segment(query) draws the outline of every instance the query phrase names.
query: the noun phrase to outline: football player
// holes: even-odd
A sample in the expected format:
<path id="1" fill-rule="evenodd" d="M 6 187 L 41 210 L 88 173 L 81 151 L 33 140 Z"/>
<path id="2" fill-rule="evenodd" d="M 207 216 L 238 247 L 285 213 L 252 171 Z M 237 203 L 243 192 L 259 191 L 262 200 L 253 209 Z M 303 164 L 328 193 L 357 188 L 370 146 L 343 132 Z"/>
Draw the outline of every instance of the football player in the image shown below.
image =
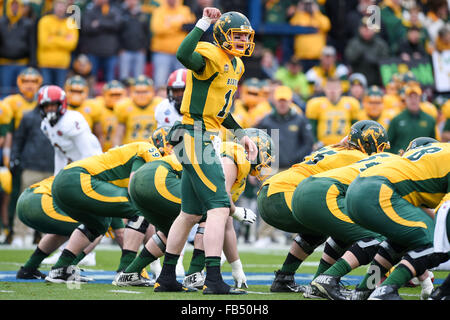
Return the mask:
<path id="1" fill-rule="evenodd" d="M 104 152 L 108 151 L 109 149 L 113 147 L 113 137 L 115 136 L 118 125 L 118 120 L 116 115 L 114 109 L 118 102 L 124 99 L 128 99 L 126 95 L 126 88 L 121 82 L 116 80 L 112 80 L 104 85 L 102 91 L 102 95 L 96 98 L 99 102 L 103 109 L 102 115 L 100 121 L 102 127 L 103 133 L 103 143 L 102 147 Z"/>
<path id="2" fill-rule="evenodd" d="M 308 177 L 322 172 L 354 163 L 365 158 L 370 150 L 363 147 L 367 144 L 376 149 L 376 145 L 382 145 L 387 141 L 383 140 L 378 141 L 371 138 L 370 134 L 374 126 L 382 132 L 382 126 L 375 122 L 366 120 L 355 123 L 351 128 L 348 141 L 346 136 L 340 144 L 324 147 L 306 157 L 304 161 L 294 165 L 287 170 L 276 174 L 264 182 L 258 195 L 258 210 L 263 220 L 270 225 L 285 232 L 298 233 L 293 242 L 281 269 L 275 272 L 275 278 L 270 289 L 273 292 L 297 292 L 304 289 L 295 283 L 294 276 L 296 271 L 304 260 L 321 244 L 325 241 L 327 237 L 312 230 L 299 223 L 294 217 L 292 210 L 293 196 L 295 190 L 299 183 Z M 334 252 L 339 246 L 330 242 L 326 244 L 326 251 Z"/>
<path id="3" fill-rule="evenodd" d="M 20 220 L 28 226 L 40 232 L 45 233 L 33 253 L 23 266 L 17 271 L 16 279 L 43 279 L 47 276 L 38 270 L 38 269 L 43 260 L 69 239 L 70 234 L 81 224 L 79 222 L 71 218 L 54 203 L 51 191 L 52 184 L 54 180 L 54 176 L 52 176 L 28 187 L 21 195 L 17 203 L 17 213 Z M 115 239 L 122 248 L 122 238 L 124 225 L 122 219 L 115 219 L 110 225 L 115 234 Z M 100 241 L 103 236 L 99 236 L 93 243 L 79 254 L 72 264 L 77 265 L 87 254 L 91 252 Z M 86 282 L 90 279 L 80 276 L 81 281 Z"/>
<path id="4" fill-rule="evenodd" d="M 349 216 L 354 222 L 368 229 L 381 234 L 387 238 L 387 242 L 396 246 L 387 247 L 375 257 L 376 265 L 381 275 L 385 273 L 400 260 L 400 263 L 390 275 L 370 295 L 368 299 L 373 300 L 400 300 L 398 289 L 416 275 L 423 275 L 428 269 L 436 266 L 448 259 L 448 253 L 433 253 L 434 214 L 421 208 L 436 208 L 448 192 L 448 179 L 450 171 L 450 162 L 442 160 L 450 158 L 450 146 L 446 143 L 417 143 L 413 140 L 402 157 L 367 169 L 363 172 L 352 182 L 347 191 L 346 198 L 346 203 Z"/>
<path id="5" fill-rule="evenodd" d="M 260 80 L 256 78 L 252 78 L 245 80 L 240 88 L 240 97 L 234 101 L 234 108 L 233 115 L 237 122 L 244 128 L 250 128 L 254 126 L 254 121 L 251 117 L 250 112 L 262 101 L 260 92 L 261 88 Z"/>
<path id="6" fill-rule="evenodd" d="M 155 291 L 182 291 L 185 287 L 176 281 L 175 266 L 191 229 L 200 219 L 206 209 L 207 213 L 204 237 L 206 274 L 204 294 L 242 294 L 246 291 L 233 289 L 223 281 L 220 270 L 220 263 L 226 225 L 232 204 L 226 191 L 225 178 L 219 155 L 221 140 L 218 133 L 222 124 L 226 129 L 233 129 L 238 138 L 248 153 L 250 161 L 255 161 L 257 154 L 257 148 L 254 142 L 245 134 L 230 113 L 233 97 L 237 89 L 237 85 L 245 69 L 240 57 L 251 55 L 254 49 L 254 32 L 248 19 L 239 12 L 229 12 L 222 14 L 217 8 L 205 7 L 203 11 L 203 15 L 194 28 L 184 39 L 177 51 L 177 57 L 188 70 L 186 86 L 180 111 L 183 116 L 181 123 L 177 122 L 171 129 L 169 142 L 182 151 L 184 159 L 180 159 L 180 153 L 175 152 L 183 167 L 181 199 L 181 211 L 172 225 L 168 237 L 163 267 L 155 285 Z M 206 42 L 199 42 L 203 33 L 214 23 L 213 34 L 216 45 Z"/>
<path id="7" fill-rule="evenodd" d="M 396 112 L 392 110 L 386 110 L 383 103 L 383 93 L 381 89 L 377 86 L 371 86 L 363 99 L 363 110 L 360 111 L 359 116 L 359 120 L 371 120 L 375 121 L 379 123 L 387 130 L 389 126 L 390 121 L 396 114 Z"/>
<path id="8" fill-rule="evenodd" d="M 306 116 L 309 120 L 312 126 L 312 131 L 317 142 L 316 147 L 322 145 L 329 145 L 339 143 L 350 129 L 351 125 L 358 121 L 358 114 L 360 111 L 360 104 L 358 100 L 349 96 L 342 96 L 341 81 L 337 78 L 328 79 L 324 89 L 325 93 L 324 97 L 311 98 L 307 103 L 306 108 Z"/>
<path id="9" fill-rule="evenodd" d="M 148 141 L 152 133 L 156 127 L 155 114 L 155 107 L 162 101 L 161 97 L 155 96 L 153 81 L 145 75 L 141 75 L 135 79 L 131 87 L 130 100 L 127 99 L 119 102 L 114 109 L 119 123 L 113 141 L 113 146 L 118 146 L 132 142 L 141 141 Z"/>
<path id="10" fill-rule="evenodd" d="M 54 147 L 55 153 L 55 158 L 54 173 L 55 175 L 68 164 L 74 161 L 102 153 L 101 146 L 96 136 L 92 134 L 87 122 L 80 112 L 71 110 L 67 110 L 67 100 L 65 92 L 58 86 L 51 85 L 42 87 L 39 91 L 38 104 L 42 120 L 41 125 L 41 129 Z"/>
<path id="11" fill-rule="evenodd" d="M 130 201 L 127 188 L 129 180 L 136 170 L 144 164 L 161 157 L 156 147 L 147 142 L 135 142 L 119 147 L 110 149 L 108 152 L 71 163 L 56 175 L 52 187 L 52 193 L 55 204 L 65 212 L 73 219 L 83 223 L 72 234 L 66 247 L 46 278 L 48 282 L 61 283 L 69 281 L 74 268 L 70 266 L 79 253 L 97 239 L 97 237 L 106 233 L 113 217 L 129 219 L 130 223 L 136 222 L 139 210 Z"/>
<path id="12" fill-rule="evenodd" d="M 184 90 L 186 85 L 186 81 L 187 69 L 181 68 L 171 73 L 168 79 L 166 88 L 167 92 L 167 99 L 165 99 L 159 103 L 155 110 L 155 116 L 157 123 L 157 127 L 159 128 L 163 126 L 172 126 L 176 121 L 180 121 L 182 117 L 180 113 L 181 103 L 183 98 Z"/>
<path id="13" fill-rule="evenodd" d="M 181 183 L 182 167 L 174 154 L 169 153 L 164 158 L 145 165 L 137 171 L 130 182 L 130 191 L 131 199 L 143 214 L 146 219 L 156 227 L 158 231 L 146 245 L 144 249 L 134 263 L 127 268 L 123 274 L 117 277 L 116 284 L 121 285 L 140 285 L 146 282 L 139 275 L 139 271 L 157 258 L 164 255 L 167 235 L 173 222 L 180 212 L 181 196 Z M 249 174 L 256 174 L 260 171 L 253 169 L 250 163 L 246 158 L 244 148 L 239 144 L 232 142 L 226 142 L 222 144 L 221 155 L 224 162 L 224 169 L 227 180 L 227 189 L 233 202 L 237 200 L 245 188 L 246 179 Z M 197 287 L 202 288 L 204 281 L 203 271 L 205 258 L 203 247 L 204 219 L 201 219 L 194 243 L 194 252 L 190 267 L 183 284 L 188 288 Z M 237 250 L 237 242 L 231 216 L 226 225 L 224 248 L 225 254 L 232 267 L 232 273 L 238 287 L 247 284 Z M 251 223 L 256 219 L 256 215 L 249 209 L 235 208 L 232 217 L 240 221 Z M 159 150 L 164 148 L 162 143 Z"/>
<path id="14" fill-rule="evenodd" d="M 103 133 L 100 120 L 102 115 L 102 109 L 101 107 L 96 99 L 88 99 L 89 90 L 87 82 L 83 77 L 76 75 L 66 79 L 64 88 L 67 98 L 67 110 L 74 110 L 80 112 L 86 120 L 92 132 L 99 140 L 103 146 Z"/>

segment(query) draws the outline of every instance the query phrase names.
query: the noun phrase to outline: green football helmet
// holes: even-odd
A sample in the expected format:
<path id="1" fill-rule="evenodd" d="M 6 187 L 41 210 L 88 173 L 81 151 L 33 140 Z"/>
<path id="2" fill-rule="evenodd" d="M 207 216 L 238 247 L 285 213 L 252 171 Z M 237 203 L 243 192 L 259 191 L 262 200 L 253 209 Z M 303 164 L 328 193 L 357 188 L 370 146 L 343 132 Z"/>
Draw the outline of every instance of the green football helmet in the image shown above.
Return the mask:
<path id="1" fill-rule="evenodd" d="M 173 146 L 169 144 L 167 140 L 167 135 L 171 128 L 170 126 L 161 126 L 153 132 L 151 138 L 153 143 L 155 147 L 157 147 L 162 156 L 171 154 Z"/>
<path id="2" fill-rule="evenodd" d="M 261 181 L 270 175 L 271 167 L 271 163 L 275 158 L 272 154 L 272 150 L 274 145 L 273 141 L 267 133 L 262 130 L 254 128 L 249 128 L 244 130 L 245 134 L 255 143 L 258 149 L 258 154 L 256 160 L 251 162 L 251 169 L 250 174 L 257 177 Z"/>
<path id="3" fill-rule="evenodd" d="M 438 143 L 439 141 L 433 138 L 427 137 L 420 137 L 413 139 L 409 144 L 405 152 L 409 151 L 410 150 L 415 149 L 419 147 L 425 146 L 434 143 Z"/>
<path id="4" fill-rule="evenodd" d="M 356 147 L 366 154 L 370 155 L 373 153 L 378 153 L 390 148 L 390 146 L 387 133 L 385 129 L 382 125 L 375 121 L 369 120 L 361 120 L 352 125 L 350 132 L 348 136 L 348 143 L 353 146 Z"/>
<path id="5" fill-rule="evenodd" d="M 231 11 L 223 14 L 221 16 L 214 25 L 213 32 L 213 36 L 217 45 L 227 52 L 235 56 L 251 56 L 255 47 L 254 38 L 254 31 L 251 26 L 250 22 L 246 16 L 238 12 Z M 246 39 L 242 42 L 241 38 L 242 34 L 246 35 Z"/>

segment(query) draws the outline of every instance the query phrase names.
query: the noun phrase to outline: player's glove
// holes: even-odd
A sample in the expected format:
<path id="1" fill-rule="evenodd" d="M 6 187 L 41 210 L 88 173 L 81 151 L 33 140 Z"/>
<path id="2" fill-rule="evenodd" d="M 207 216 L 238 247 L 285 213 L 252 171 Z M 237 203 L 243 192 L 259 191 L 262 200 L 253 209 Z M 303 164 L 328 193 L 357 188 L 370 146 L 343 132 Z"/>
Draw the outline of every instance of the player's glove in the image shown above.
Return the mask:
<path id="1" fill-rule="evenodd" d="M 247 281 L 240 259 L 239 259 L 229 264 L 232 266 L 232 275 L 235 282 L 235 287 L 238 288 L 242 288 L 243 285 L 245 288 L 249 288 L 246 282 Z"/>
<path id="2" fill-rule="evenodd" d="M 231 216 L 238 221 L 242 222 L 246 224 L 251 224 L 255 222 L 256 220 L 256 214 L 250 209 L 242 207 L 236 207 L 235 210 L 234 214 Z"/>

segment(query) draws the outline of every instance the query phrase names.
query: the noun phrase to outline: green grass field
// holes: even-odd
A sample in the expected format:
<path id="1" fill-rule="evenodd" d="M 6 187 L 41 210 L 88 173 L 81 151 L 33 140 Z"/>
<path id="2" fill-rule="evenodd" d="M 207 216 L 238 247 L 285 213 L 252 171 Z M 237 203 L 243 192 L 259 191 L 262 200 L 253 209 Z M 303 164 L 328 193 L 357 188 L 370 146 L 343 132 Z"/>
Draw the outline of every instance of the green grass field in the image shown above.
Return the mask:
<path id="1" fill-rule="evenodd" d="M 154 293 L 153 288 L 119 287 L 113 286 L 110 282 L 84 284 L 76 288 L 71 288 L 64 284 L 52 284 L 41 281 L 24 282 L 6 281 L 1 277 L 2 272 L 9 271 L 10 279 L 15 273 L 31 254 L 34 250 L 20 250 L 4 249 L 0 248 L 0 300 L 120 300 L 124 299 L 131 300 L 269 300 L 305 300 L 301 294 L 291 293 L 270 293 L 269 288 L 273 278 L 273 271 L 278 269 L 284 261 L 287 250 L 275 250 L 245 251 L 240 253 L 242 261 L 247 278 L 259 279 L 257 274 L 261 273 L 262 284 L 249 284 L 248 294 L 243 296 L 205 296 L 201 292 L 187 293 Z M 111 272 L 116 269 L 120 258 L 120 250 L 106 250 L 96 249 L 97 266 L 86 268 L 88 271 L 103 270 Z M 315 264 L 319 261 L 321 253 L 316 251 L 299 269 L 296 276 L 312 276 L 317 268 Z M 400 293 L 405 300 L 419 300 L 420 287 L 414 288 L 401 288 Z M 435 271 L 435 283 L 441 283 L 449 272 Z M 187 248 L 184 263 L 186 271 L 192 254 L 192 249 Z M 349 274 L 349 276 L 364 275 L 366 267 L 360 267 Z M 227 262 L 222 268 L 224 273 L 231 272 L 231 268 Z M 50 266 L 44 265 L 39 269 L 44 273 L 49 270 Z"/>

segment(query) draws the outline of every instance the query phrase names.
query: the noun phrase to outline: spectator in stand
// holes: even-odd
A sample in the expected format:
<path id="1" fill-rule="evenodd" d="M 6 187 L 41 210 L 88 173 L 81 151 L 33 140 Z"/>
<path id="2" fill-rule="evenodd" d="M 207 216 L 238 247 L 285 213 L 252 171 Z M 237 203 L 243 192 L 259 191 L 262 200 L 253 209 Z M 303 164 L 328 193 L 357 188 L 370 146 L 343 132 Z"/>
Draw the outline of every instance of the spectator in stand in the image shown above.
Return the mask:
<path id="1" fill-rule="evenodd" d="M 349 78 L 350 89 L 349 90 L 349 95 L 355 98 L 361 103 L 363 101 L 367 87 L 367 80 L 365 76 L 363 74 L 359 73 L 353 73 Z"/>
<path id="2" fill-rule="evenodd" d="M 272 0 L 264 0 L 264 15 L 263 19 L 265 24 L 286 24 L 295 12 L 295 1 L 291 0 L 276 1 Z M 263 43 L 264 47 L 270 49 L 273 53 L 277 50 L 280 43 L 280 38 L 276 35 L 265 35 L 263 38 Z"/>
<path id="3" fill-rule="evenodd" d="M 264 74 L 263 78 L 274 79 L 275 74 L 279 67 L 279 64 L 277 59 L 274 55 L 272 51 L 269 49 L 264 49 L 262 53 L 261 62 L 261 69 Z"/>
<path id="4" fill-rule="evenodd" d="M 125 0 L 123 4 L 123 12 L 122 16 L 123 22 L 122 27 L 120 30 L 120 39 L 121 49 L 119 55 L 119 73 L 120 79 L 124 79 L 128 77 L 137 77 L 145 72 L 146 54 L 150 44 L 149 16 L 141 11 L 141 8 L 138 0 Z"/>
<path id="5" fill-rule="evenodd" d="M 369 16 L 372 12 L 367 8 L 372 5 L 375 5 L 376 1 L 374 0 L 359 0 L 358 6 L 352 10 L 348 11 L 345 17 L 345 36 L 343 40 L 344 44 L 342 47 L 344 49 L 348 43 L 348 41 L 354 37 L 358 34 L 358 29 L 361 19 L 365 16 Z M 343 55 L 344 50 L 341 50 Z"/>
<path id="6" fill-rule="evenodd" d="M 6 14 L 0 18 L 0 99 L 9 94 L 13 94 L 16 88 L 16 79 L 20 72 L 28 65 L 35 65 L 35 54 L 36 46 L 34 38 L 35 31 L 31 20 L 23 16 L 23 5 L 21 0 L 9 0 L 5 2 L 6 6 Z"/>
<path id="7" fill-rule="evenodd" d="M 81 20 L 81 33 L 82 35 L 80 49 L 81 52 L 87 54 L 92 64 L 92 73 L 98 78 L 98 71 L 102 69 L 103 75 L 103 81 L 108 82 L 116 78 L 115 71 L 118 58 L 117 58 L 120 46 L 120 31 L 123 29 L 120 9 L 114 6 L 110 5 L 109 0 L 95 0 L 87 6 Z"/>
<path id="8" fill-rule="evenodd" d="M 430 40 L 430 37 L 426 28 L 424 24 L 425 20 L 425 16 L 420 7 L 416 4 L 409 9 L 409 10 L 404 12 L 404 18 L 402 22 L 404 31 L 404 39 L 409 28 L 413 27 L 418 28 L 420 34 L 419 39 L 420 37 L 420 42 L 425 49 L 428 54 L 432 54 L 433 46 Z"/>
<path id="9" fill-rule="evenodd" d="M 151 50 L 153 53 L 152 60 L 154 73 L 153 74 L 154 84 L 156 89 L 165 85 L 170 73 L 178 69 L 183 67 L 176 57 L 176 52 L 179 46 L 187 34 L 183 29 L 183 25 L 193 23 L 196 19 L 189 7 L 181 4 L 180 0 L 168 0 L 155 10 L 152 16 L 151 23 L 152 38 L 151 43 Z"/>
<path id="10" fill-rule="evenodd" d="M 299 95 L 301 98 L 306 99 L 309 97 L 309 87 L 308 82 L 305 75 L 302 71 L 302 66 L 300 61 L 297 58 L 293 57 L 288 61 L 286 62 L 285 66 L 281 67 L 277 70 L 275 74 L 275 78 L 281 81 L 284 85 L 289 87 L 293 90 L 295 94 Z"/>
<path id="11" fill-rule="evenodd" d="M 297 10 L 293 17 L 291 18 L 290 23 L 292 25 L 308 27 L 313 27 L 318 29 L 317 33 L 296 35 L 294 41 L 294 56 L 302 61 L 302 63 L 304 72 L 306 72 L 312 67 L 318 64 L 322 51 L 326 44 L 327 34 L 331 26 L 329 18 L 321 13 L 315 0 L 303 0 L 298 3 Z"/>
<path id="12" fill-rule="evenodd" d="M 348 76 L 349 72 L 348 68 L 344 65 L 336 62 L 336 50 L 331 46 L 327 46 L 323 48 L 320 59 L 320 64 L 311 68 L 311 69 L 306 72 L 306 77 L 310 86 L 310 94 L 318 96 L 324 94 L 324 89 L 326 84 L 327 78 L 337 78 L 341 80 L 341 87 L 343 92 L 347 92 L 349 88 L 348 81 Z"/>
<path id="13" fill-rule="evenodd" d="M 390 54 L 396 54 L 398 47 L 398 43 L 402 38 L 403 34 L 402 17 L 402 8 L 401 4 L 402 0 L 383 0 L 381 4 L 381 29 L 382 35 L 387 43 L 390 50 Z"/>
<path id="14" fill-rule="evenodd" d="M 411 26 L 407 31 L 406 38 L 399 44 L 397 55 L 400 56 L 403 61 L 408 62 L 414 59 L 420 59 L 428 56 L 425 48 L 420 40 L 420 28 L 415 26 Z"/>
<path id="15" fill-rule="evenodd" d="M 97 95 L 95 91 L 95 87 L 96 81 L 95 77 L 92 73 L 92 64 L 89 59 L 87 55 L 83 54 L 79 54 L 74 60 L 71 68 L 68 73 L 67 78 L 70 78 L 76 75 L 79 75 L 87 81 L 89 90 L 89 98 Z"/>
<path id="16" fill-rule="evenodd" d="M 379 72 L 379 61 L 389 57 L 389 48 L 386 42 L 380 37 L 376 35 L 375 29 L 367 25 L 368 18 L 364 16 L 359 27 L 359 35 L 350 40 L 345 51 L 345 57 L 354 72 L 362 73 L 367 79 L 368 86 L 375 85 L 381 86 L 381 78 Z"/>
<path id="17" fill-rule="evenodd" d="M 328 44 L 332 45 L 337 51 L 339 57 L 342 55 L 347 43 L 349 38 L 347 35 L 347 27 L 349 22 L 347 19 L 347 13 L 356 8 L 358 4 L 358 0 L 334 0 L 330 1 L 322 0 L 323 6 L 322 12 L 329 18 L 331 25 L 330 30 L 328 34 Z"/>
<path id="18" fill-rule="evenodd" d="M 435 43 L 440 29 L 445 26 L 448 21 L 449 11 L 448 6 L 448 2 L 445 0 L 429 0 L 427 4 L 429 11 L 427 12 L 426 19 L 424 23 L 429 35 L 432 42 Z"/>
<path id="19" fill-rule="evenodd" d="M 72 27 L 66 16 L 67 5 L 65 0 L 59 0 L 54 3 L 53 13 L 46 15 L 39 20 L 37 30 L 37 61 L 43 77 L 44 85 L 51 84 L 63 86 L 71 63 L 71 54 L 76 48 L 78 43 L 79 37 L 78 29 Z"/>
<path id="20" fill-rule="evenodd" d="M 450 50 L 450 24 L 447 24 L 447 25 L 441 28 L 438 33 L 438 37 L 436 38 L 435 45 L 435 49 L 439 52 Z"/>

